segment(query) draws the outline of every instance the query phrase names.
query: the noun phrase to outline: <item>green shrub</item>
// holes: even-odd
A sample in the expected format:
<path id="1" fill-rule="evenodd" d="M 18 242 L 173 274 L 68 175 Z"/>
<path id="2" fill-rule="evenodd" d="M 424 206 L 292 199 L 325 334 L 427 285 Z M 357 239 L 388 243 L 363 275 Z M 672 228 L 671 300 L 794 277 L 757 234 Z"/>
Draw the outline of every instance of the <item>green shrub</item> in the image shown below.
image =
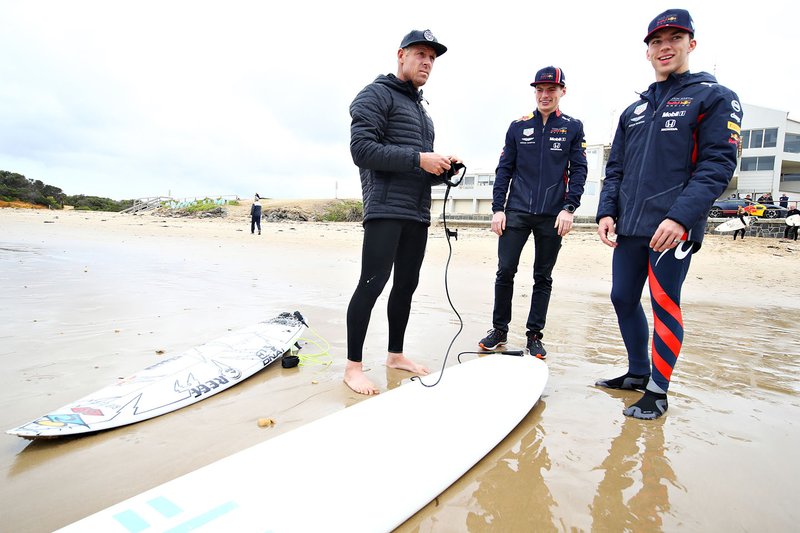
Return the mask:
<path id="1" fill-rule="evenodd" d="M 359 200 L 340 200 L 329 205 L 325 210 L 320 217 L 320 220 L 332 222 L 355 222 L 363 220 L 363 202 Z"/>
<path id="2" fill-rule="evenodd" d="M 215 200 L 208 198 L 204 198 L 200 200 L 196 200 L 185 208 L 187 212 L 193 213 L 210 211 L 219 207 Z"/>

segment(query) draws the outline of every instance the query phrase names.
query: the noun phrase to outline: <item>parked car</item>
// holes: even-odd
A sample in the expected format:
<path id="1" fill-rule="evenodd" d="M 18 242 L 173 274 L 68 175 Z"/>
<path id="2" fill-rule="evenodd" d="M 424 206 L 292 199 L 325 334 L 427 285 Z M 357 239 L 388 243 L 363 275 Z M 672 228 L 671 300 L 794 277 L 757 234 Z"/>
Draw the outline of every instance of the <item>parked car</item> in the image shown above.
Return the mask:
<path id="1" fill-rule="evenodd" d="M 748 215 L 762 217 L 767 209 L 765 205 L 748 200 L 742 199 L 725 199 L 723 200 L 717 200 L 712 206 L 709 212 L 710 218 L 717 218 L 736 215 L 739 207 L 742 207 Z"/>
<path id="2" fill-rule="evenodd" d="M 764 218 L 772 219 L 779 218 L 786 218 L 788 215 L 788 209 L 780 206 L 776 205 L 767 204 L 764 213 Z"/>
<path id="3" fill-rule="evenodd" d="M 724 199 L 715 202 L 709 212 L 709 217 L 714 218 L 718 218 L 728 216 L 735 216 L 740 205 L 749 215 L 768 219 L 783 218 L 787 217 L 788 209 L 777 205 L 766 205 L 749 200 L 743 199 Z"/>

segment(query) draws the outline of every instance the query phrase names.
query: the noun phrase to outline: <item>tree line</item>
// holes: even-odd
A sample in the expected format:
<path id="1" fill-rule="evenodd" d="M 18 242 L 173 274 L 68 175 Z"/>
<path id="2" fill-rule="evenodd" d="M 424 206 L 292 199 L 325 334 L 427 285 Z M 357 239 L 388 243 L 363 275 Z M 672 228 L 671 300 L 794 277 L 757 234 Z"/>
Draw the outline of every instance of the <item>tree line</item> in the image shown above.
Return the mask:
<path id="1" fill-rule="evenodd" d="M 133 200 L 116 201 L 108 198 L 83 195 L 66 195 L 61 188 L 46 184 L 39 180 L 28 179 L 23 175 L 17 173 L 0 170 L 0 200 L 8 202 L 19 201 L 55 209 L 63 209 L 64 205 L 69 205 L 79 210 L 108 211 L 120 211 L 132 205 Z"/>

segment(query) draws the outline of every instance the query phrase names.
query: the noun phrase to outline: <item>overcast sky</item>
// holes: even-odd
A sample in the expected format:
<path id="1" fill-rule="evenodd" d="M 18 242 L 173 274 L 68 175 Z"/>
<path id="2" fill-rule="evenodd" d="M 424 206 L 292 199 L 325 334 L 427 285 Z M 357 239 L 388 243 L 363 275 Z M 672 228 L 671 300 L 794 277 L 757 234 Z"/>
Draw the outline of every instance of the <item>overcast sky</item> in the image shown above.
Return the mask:
<path id="1" fill-rule="evenodd" d="M 698 45 L 691 57 L 691 70 L 712 72 L 746 103 L 788 111 L 793 119 L 800 118 L 800 73 L 797 1 L 765 0 L 692 3 L 623 1 L 603 2 L 444 1 L 396 2 L 341 0 L 336 2 L 198 1 L 77 2 L 0 0 L 0 168 L 62 188 L 64 192 L 122 199 L 155 196 L 229 195 L 304 198 L 360 197 L 358 173 L 349 154 L 349 105 L 356 93 L 379 74 L 396 73 L 396 50 L 403 35 L 412 29 L 430 29 L 450 50 L 438 60 L 424 92 L 437 130 L 436 151 L 461 156 L 470 170 L 494 170 L 509 122 L 534 109 L 532 78 L 537 69 L 552 64 L 564 69 L 568 92 L 561 102 L 561 111 L 583 120 L 589 144 L 609 142 L 618 114 L 654 80 L 642 40 L 650 19 L 668 7 L 686 7 L 694 16 Z"/>

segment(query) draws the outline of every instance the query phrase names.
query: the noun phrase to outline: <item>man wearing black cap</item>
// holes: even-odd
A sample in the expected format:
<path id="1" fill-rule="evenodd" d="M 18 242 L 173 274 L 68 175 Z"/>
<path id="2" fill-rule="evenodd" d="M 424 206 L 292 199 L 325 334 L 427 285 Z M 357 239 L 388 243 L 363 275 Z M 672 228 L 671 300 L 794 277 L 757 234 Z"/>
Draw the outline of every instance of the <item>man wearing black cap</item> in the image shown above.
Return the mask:
<path id="1" fill-rule="evenodd" d="M 628 357 L 628 372 L 620 377 L 597 381 L 596 386 L 617 389 L 644 390 L 642 398 L 624 410 L 624 415 L 642 419 L 658 418 L 668 409 L 667 392 L 684 337 L 680 297 L 692 254 L 700 249 L 710 207 L 726 188 L 736 167 L 742 110 L 736 94 L 718 83 L 709 73 L 689 73 L 689 55 L 696 47 L 694 22 L 687 10 L 670 9 L 652 19 L 644 40 L 648 47 L 646 55 L 654 70 L 656 81 L 621 115 L 608 162 L 597 215 L 598 233 L 602 242 L 613 248 L 611 297 Z M 648 355 L 649 328 L 640 300 L 645 281 L 649 282 L 654 321 L 651 361 Z"/>
<path id="2" fill-rule="evenodd" d="M 498 235 L 498 270 L 496 274 L 492 328 L 478 344 L 488 351 L 506 343 L 511 317 L 514 278 L 522 251 L 530 235 L 534 236 L 535 256 L 533 270 L 534 283 L 529 314 L 526 323 L 527 351 L 543 360 L 547 353 L 541 341 L 552 288 L 552 273 L 561 245 L 561 240 L 572 228 L 573 214 L 580 204 L 587 172 L 583 126 L 580 121 L 562 113 L 559 108 L 560 99 L 566 92 L 564 72 L 559 68 L 548 66 L 538 71 L 531 85 L 535 87 L 537 108 L 533 113 L 513 122 L 508 129 L 494 181 L 491 230 Z"/>
<path id="3" fill-rule="evenodd" d="M 347 310 L 347 362 L 344 381 L 354 392 L 373 395 L 379 391 L 364 373 L 362 363 L 363 347 L 372 309 L 394 269 L 394 277 L 387 310 L 389 326 L 387 366 L 423 375 L 428 374 L 428 369 L 408 359 L 403 352 L 404 335 L 409 318 L 412 296 L 417 286 L 430 223 L 431 186 L 443 182 L 445 172 L 460 158 L 434 153 L 434 126 L 424 107 L 421 88 L 427 82 L 436 59 L 448 50 L 429 31 L 414 30 L 404 37 L 397 52 L 397 75 L 380 75 L 359 93 L 351 104 L 351 155 L 360 172 L 364 210 L 364 235 L 360 278 Z"/>

